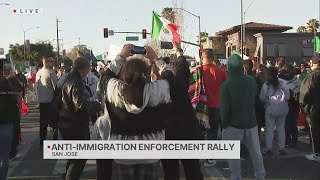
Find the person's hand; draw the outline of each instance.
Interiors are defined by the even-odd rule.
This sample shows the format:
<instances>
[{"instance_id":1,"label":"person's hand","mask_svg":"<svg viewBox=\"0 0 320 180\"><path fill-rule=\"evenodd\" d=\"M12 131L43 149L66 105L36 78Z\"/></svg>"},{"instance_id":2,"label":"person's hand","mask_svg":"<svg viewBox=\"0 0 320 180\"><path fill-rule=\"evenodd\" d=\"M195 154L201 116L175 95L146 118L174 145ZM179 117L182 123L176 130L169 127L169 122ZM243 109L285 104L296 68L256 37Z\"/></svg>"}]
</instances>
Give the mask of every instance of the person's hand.
<instances>
[{"instance_id":1,"label":"person's hand","mask_svg":"<svg viewBox=\"0 0 320 180\"><path fill-rule=\"evenodd\" d=\"M173 42L172 41L173 47L173 49L176 53L177 58L183 55L183 53L181 47L181 43Z\"/></svg>"},{"instance_id":2,"label":"person's hand","mask_svg":"<svg viewBox=\"0 0 320 180\"><path fill-rule=\"evenodd\" d=\"M119 55L120 55L121 58L126 58L130 56L131 54L132 49L136 46L132 44L125 44L123 47L123 48Z\"/></svg>"},{"instance_id":3,"label":"person's hand","mask_svg":"<svg viewBox=\"0 0 320 180\"><path fill-rule=\"evenodd\" d=\"M180 51L181 49L181 43L173 42L172 41L173 46L173 50L177 52L177 51L182 52Z\"/></svg>"},{"instance_id":4,"label":"person's hand","mask_svg":"<svg viewBox=\"0 0 320 180\"><path fill-rule=\"evenodd\" d=\"M149 46L145 46L146 52L146 58L147 58L153 62L157 60L158 59L158 55L157 54L154 50L154 49Z\"/></svg>"}]
</instances>

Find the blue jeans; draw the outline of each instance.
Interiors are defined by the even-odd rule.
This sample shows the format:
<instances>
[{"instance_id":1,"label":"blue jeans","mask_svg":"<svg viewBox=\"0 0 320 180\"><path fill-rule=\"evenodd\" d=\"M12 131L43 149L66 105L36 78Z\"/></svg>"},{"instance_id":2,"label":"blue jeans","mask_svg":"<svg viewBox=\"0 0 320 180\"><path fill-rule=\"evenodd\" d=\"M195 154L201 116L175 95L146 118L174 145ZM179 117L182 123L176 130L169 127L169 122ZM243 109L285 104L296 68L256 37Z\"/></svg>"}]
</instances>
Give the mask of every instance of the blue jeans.
<instances>
[{"instance_id":1,"label":"blue jeans","mask_svg":"<svg viewBox=\"0 0 320 180\"><path fill-rule=\"evenodd\" d=\"M286 115L281 116L279 117L275 117L268 113L266 113L266 149L268 150L272 148L273 141L275 130L276 127L278 138L278 140L277 140L280 150L284 149L285 147L285 125Z\"/></svg>"},{"instance_id":2,"label":"blue jeans","mask_svg":"<svg viewBox=\"0 0 320 180\"><path fill-rule=\"evenodd\" d=\"M11 149L11 145L13 136L13 124L0 124L0 146L1 144L0 153L0 180L6 179L9 166L9 158Z\"/></svg>"},{"instance_id":3,"label":"blue jeans","mask_svg":"<svg viewBox=\"0 0 320 180\"><path fill-rule=\"evenodd\" d=\"M254 167L255 173L255 178L258 180L264 180L265 178L265 171L262 154L261 155L260 145L257 126L256 127L249 129L239 129L232 127L228 127L222 130L222 139L225 140L240 140L240 144L241 143L245 144L248 150L251 157L252 163ZM241 180L241 160L236 159L238 160L228 160L229 167L231 172L231 180Z\"/></svg>"},{"instance_id":4,"label":"blue jeans","mask_svg":"<svg viewBox=\"0 0 320 180\"><path fill-rule=\"evenodd\" d=\"M208 112L209 118L210 129L208 131L208 139L211 140L217 140L218 130L219 132L219 125L221 124L220 121L221 123L220 116L220 109L216 108L208 108Z\"/></svg>"}]
</instances>

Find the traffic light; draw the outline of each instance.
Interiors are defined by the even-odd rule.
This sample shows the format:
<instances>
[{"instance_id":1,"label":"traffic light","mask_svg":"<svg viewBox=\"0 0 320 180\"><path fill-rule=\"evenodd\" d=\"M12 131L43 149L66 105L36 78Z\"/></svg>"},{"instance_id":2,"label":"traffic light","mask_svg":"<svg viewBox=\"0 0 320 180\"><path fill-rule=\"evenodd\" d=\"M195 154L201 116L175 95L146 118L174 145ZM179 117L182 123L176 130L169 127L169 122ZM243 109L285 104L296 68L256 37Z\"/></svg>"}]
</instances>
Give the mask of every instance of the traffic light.
<instances>
[{"instance_id":1,"label":"traffic light","mask_svg":"<svg viewBox=\"0 0 320 180\"><path fill-rule=\"evenodd\" d=\"M148 30L144 29L142 31L142 39L146 39L147 37L147 31Z\"/></svg>"},{"instance_id":2,"label":"traffic light","mask_svg":"<svg viewBox=\"0 0 320 180\"><path fill-rule=\"evenodd\" d=\"M108 38L108 28L105 28L103 29L104 33L103 31L104 34L104 38Z\"/></svg>"}]
</instances>

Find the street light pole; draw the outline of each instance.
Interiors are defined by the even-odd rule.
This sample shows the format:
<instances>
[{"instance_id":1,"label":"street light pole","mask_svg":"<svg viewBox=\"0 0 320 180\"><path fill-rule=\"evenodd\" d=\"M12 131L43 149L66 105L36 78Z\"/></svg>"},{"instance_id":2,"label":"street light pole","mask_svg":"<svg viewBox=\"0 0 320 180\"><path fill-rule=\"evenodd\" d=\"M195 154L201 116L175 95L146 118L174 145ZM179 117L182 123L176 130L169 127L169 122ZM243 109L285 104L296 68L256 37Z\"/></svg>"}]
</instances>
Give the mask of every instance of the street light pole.
<instances>
[{"instance_id":1,"label":"street light pole","mask_svg":"<svg viewBox=\"0 0 320 180\"><path fill-rule=\"evenodd\" d=\"M245 17L246 19L246 14L249 9L256 0L253 0L244 12L244 16L243 17L244 21L243 28L244 39L243 39L245 43L246 39L245 40L246 35L245 37L246 30L245 27L246 29L245 25L246 27L246 22Z\"/></svg>"},{"instance_id":2,"label":"street light pole","mask_svg":"<svg viewBox=\"0 0 320 180\"><path fill-rule=\"evenodd\" d=\"M173 8L171 9L181 10L188 13L189 14L197 18L198 18L199 24L199 48L202 49L201 42L201 20L200 16L198 16L185 9L181 8ZM200 64L202 64L202 61L200 57Z\"/></svg>"},{"instance_id":3,"label":"street light pole","mask_svg":"<svg viewBox=\"0 0 320 180\"><path fill-rule=\"evenodd\" d=\"M59 29L59 22L63 22L58 20L60 19L56 18L56 32L57 40L56 38L57 42L57 54L58 52L57 59L57 64L59 68L60 66L59 58L60 54L59 39L60 41L59 36L59 31L62 31L60 30Z\"/></svg>"},{"instance_id":4,"label":"street light pole","mask_svg":"<svg viewBox=\"0 0 320 180\"><path fill-rule=\"evenodd\" d=\"M244 12L243 11L243 0L241 0L241 13L242 17L240 18L244 21L241 22L241 36L242 34L241 38L242 36L241 43L241 50L242 50L241 54L245 53L244 52L243 47L244 49L243 45L244 47L244 43L246 40L246 19L245 21L246 14L249 9L256 0L253 0ZM243 59L243 54L242 57Z\"/></svg>"},{"instance_id":5,"label":"street light pole","mask_svg":"<svg viewBox=\"0 0 320 180\"><path fill-rule=\"evenodd\" d=\"M41 27L32 27L34 28L30 28L28 29L23 31L24 33L24 44L23 42L24 46L24 62L26 60L25 58L26 52L26 50L25 45L26 47L25 40L26 42L25 36L26 32L33 29L38 29Z\"/></svg>"},{"instance_id":6,"label":"street light pole","mask_svg":"<svg viewBox=\"0 0 320 180\"><path fill-rule=\"evenodd\" d=\"M241 55L243 60L243 14L244 16L243 9L243 0L241 0Z\"/></svg>"},{"instance_id":7,"label":"street light pole","mask_svg":"<svg viewBox=\"0 0 320 180\"><path fill-rule=\"evenodd\" d=\"M173 8L171 9L181 10L188 13L189 14L197 18L198 18L199 23L199 46L201 49L201 41L200 40L201 40L200 36L201 32L201 21L200 16L198 16L194 14L189 11L186 10L182 8Z\"/></svg>"}]
</instances>

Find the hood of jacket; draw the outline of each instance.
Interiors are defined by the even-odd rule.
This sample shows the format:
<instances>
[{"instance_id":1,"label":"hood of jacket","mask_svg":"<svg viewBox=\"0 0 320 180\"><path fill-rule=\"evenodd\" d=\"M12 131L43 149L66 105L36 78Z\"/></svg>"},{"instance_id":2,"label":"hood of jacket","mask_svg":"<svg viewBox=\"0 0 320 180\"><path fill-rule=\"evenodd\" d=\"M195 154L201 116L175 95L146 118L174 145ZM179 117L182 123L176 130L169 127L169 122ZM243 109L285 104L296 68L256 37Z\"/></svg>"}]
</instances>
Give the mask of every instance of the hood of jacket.
<instances>
[{"instance_id":1,"label":"hood of jacket","mask_svg":"<svg viewBox=\"0 0 320 180\"><path fill-rule=\"evenodd\" d=\"M126 103L123 98L122 93L122 91L124 87L124 82L120 80L113 78L109 80L107 87L107 100L111 103L115 105L115 107L124 108L130 113L137 114L138 114L144 110L147 106L150 107L155 107L161 104L167 104L171 102L170 94L170 90L169 83L165 80L159 80L152 82L147 83L144 88L143 99L143 105L142 107L138 107L132 104Z\"/></svg>"},{"instance_id":2,"label":"hood of jacket","mask_svg":"<svg viewBox=\"0 0 320 180\"><path fill-rule=\"evenodd\" d=\"M243 61L241 57L240 56L236 54L232 54L228 59L227 61L228 71L228 77L238 77L244 75Z\"/></svg>"}]
</instances>

